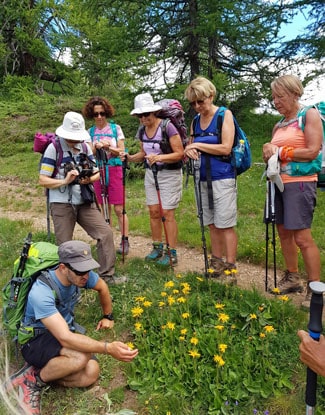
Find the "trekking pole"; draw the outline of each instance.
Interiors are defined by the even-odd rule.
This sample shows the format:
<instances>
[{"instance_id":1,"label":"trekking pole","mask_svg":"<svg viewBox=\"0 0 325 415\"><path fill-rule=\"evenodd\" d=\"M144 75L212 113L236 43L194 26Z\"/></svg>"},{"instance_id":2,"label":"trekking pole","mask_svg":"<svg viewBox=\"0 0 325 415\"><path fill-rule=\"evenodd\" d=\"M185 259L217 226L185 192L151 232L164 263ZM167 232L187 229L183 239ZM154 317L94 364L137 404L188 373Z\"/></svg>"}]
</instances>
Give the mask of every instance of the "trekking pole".
<instances>
[{"instance_id":1,"label":"trekking pole","mask_svg":"<svg viewBox=\"0 0 325 415\"><path fill-rule=\"evenodd\" d=\"M192 168L193 172L194 184L195 192L197 207L197 211L200 224L202 245L204 257L205 273L205 277L208 277L208 269L209 267L208 262L208 258L206 242L203 218L202 198L200 182L200 173L201 159L200 156L197 160L191 159Z\"/></svg>"},{"instance_id":2,"label":"trekking pole","mask_svg":"<svg viewBox=\"0 0 325 415\"><path fill-rule=\"evenodd\" d=\"M123 199L122 218L122 263L124 263L125 255L125 248L124 244L125 240L125 219L126 211L125 207L126 203L125 191L126 175L126 170L128 169L127 158L126 156L122 163L123 177L122 181L123 189Z\"/></svg>"},{"instance_id":3,"label":"trekking pole","mask_svg":"<svg viewBox=\"0 0 325 415\"><path fill-rule=\"evenodd\" d=\"M154 163L151 167L155 183L159 205L160 213L163 226L165 235L167 252L169 257L170 262L170 266L173 267L171 255L170 250L168 237L166 223L166 219L164 215L163 210L160 193L160 190L158 180L158 171L156 163Z\"/></svg>"},{"instance_id":4,"label":"trekking pole","mask_svg":"<svg viewBox=\"0 0 325 415\"><path fill-rule=\"evenodd\" d=\"M276 245L275 224L275 186L274 182L270 181L271 197L271 214L272 232L272 236L273 256L273 268L274 284L274 288L278 287L277 286L276 275Z\"/></svg>"},{"instance_id":5,"label":"trekking pole","mask_svg":"<svg viewBox=\"0 0 325 415\"><path fill-rule=\"evenodd\" d=\"M32 243L32 233L28 233L28 234L24 242L23 248L21 252L19 263L16 272L15 271L16 282L13 290L14 294L13 298L15 302L17 301L21 284L23 281L23 275L25 268L25 266L28 256L29 249Z\"/></svg>"},{"instance_id":6,"label":"trekking pole","mask_svg":"<svg viewBox=\"0 0 325 415\"><path fill-rule=\"evenodd\" d=\"M108 206L108 197L107 188L109 180L108 173L107 159L107 155L105 151L102 149L96 149L96 159L97 161L100 174L101 193L103 205L102 204L103 209L103 213L106 223L110 223L109 217Z\"/></svg>"},{"instance_id":7,"label":"trekking pole","mask_svg":"<svg viewBox=\"0 0 325 415\"><path fill-rule=\"evenodd\" d=\"M316 341L319 341L320 335L322 331L322 321L323 299L323 294L325 291L325 284L318 281L314 281L309 284L312 294L310 305L310 314L308 326L309 335ZM307 368L306 391L305 397L306 407L306 415L314 415L315 411L316 402L317 380L317 374L308 367Z\"/></svg>"},{"instance_id":8,"label":"trekking pole","mask_svg":"<svg viewBox=\"0 0 325 415\"><path fill-rule=\"evenodd\" d=\"M266 262L265 269L265 291L269 290L268 289L268 262L269 242L269 217L270 213L269 194L269 183L267 180L266 185L266 195L265 210L265 214L266 234L265 239L266 243L265 250L266 250L265 259L265 264Z\"/></svg>"}]
</instances>

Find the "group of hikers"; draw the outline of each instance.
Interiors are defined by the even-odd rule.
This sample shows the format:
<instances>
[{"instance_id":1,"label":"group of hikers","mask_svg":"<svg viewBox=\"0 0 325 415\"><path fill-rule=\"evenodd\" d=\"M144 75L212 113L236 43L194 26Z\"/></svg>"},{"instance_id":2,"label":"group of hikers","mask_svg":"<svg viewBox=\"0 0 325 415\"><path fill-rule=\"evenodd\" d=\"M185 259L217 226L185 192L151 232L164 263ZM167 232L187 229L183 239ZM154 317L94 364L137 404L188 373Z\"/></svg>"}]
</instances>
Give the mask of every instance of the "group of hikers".
<instances>
[{"instance_id":1,"label":"group of hikers","mask_svg":"<svg viewBox=\"0 0 325 415\"><path fill-rule=\"evenodd\" d=\"M94 353L108 354L122 361L130 362L138 355L138 350L130 350L126 344L119 342L110 343L94 340L83 334L76 333L73 325L74 287L97 290L103 314L97 324L97 329L111 329L115 323L108 284L121 282L115 273L116 254L111 226L113 205L122 239L116 253L127 255L132 247L129 243L129 224L125 209L124 162L144 163L145 169L144 186L150 221L152 249L145 257L145 261L154 261L163 266L177 266L177 242L178 230L175 213L182 197L182 161L185 157L198 163L200 192L195 195L200 198L202 226L208 227L211 243L211 254L209 262L210 277L220 282L235 283L237 247L237 195L236 170L230 158L234 141L235 127L232 113L228 108L224 112L222 125L219 134L217 123L220 108L215 102L217 90L210 80L200 76L190 82L185 91L185 97L197 114L191 123L189 131L189 143L184 147L178 129L171 123L164 124L158 113L163 108L147 93L137 95L130 115L138 118L140 123L138 134L141 149L133 155L125 151L125 138L121 127L111 121L115 111L111 103L103 97L91 97L81 112L87 120L93 120L94 124L87 132L83 116L75 112L66 112L62 125L55 130L63 152L61 164L57 167L57 147L52 144L45 150L40 167L39 184L49 190L49 202L56 240L59 250L59 266L49 272L62 291L65 304L57 306L53 293L44 282L37 280L32 287L28 299L24 322L35 329L35 335L21 346L26 365L8 380L7 385L21 388L23 392L22 406L28 414L40 414L40 396L42 388L52 382L68 387L86 387L98 380L100 369ZM299 102L304 90L301 82L295 75L284 75L274 80L271 85L273 105L283 117L274 127L271 141L263 145L262 156L266 164L275 154L281 170L275 179L274 193L275 221L279 236L286 269L277 286L278 293L285 294L306 290L305 307L309 306L311 297L310 282L320 280L320 254L311 234L311 226L316 203L317 173L308 172L299 176L290 175L290 163L303 163L308 167L321 151L323 135L319 114L312 108L306 112L303 131L298 123L298 114L302 106ZM325 374L325 342L323 338L316 346L303 331L300 331L302 360L320 374ZM90 246L82 241L72 241L76 222L97 242L97 261L92 258ZM97 162L97 168L90 169L92 174L84 174L79 168L81 154L85 153L90 164ZM298 247L302 255L307 276L307 284L303 284L298 269ZM168 138L168 150L163 148L165 134ZM320 352L324 356L321 364L317 356ZM97 198L90 197L93 188Z\"/></svg>"}]
</instances>

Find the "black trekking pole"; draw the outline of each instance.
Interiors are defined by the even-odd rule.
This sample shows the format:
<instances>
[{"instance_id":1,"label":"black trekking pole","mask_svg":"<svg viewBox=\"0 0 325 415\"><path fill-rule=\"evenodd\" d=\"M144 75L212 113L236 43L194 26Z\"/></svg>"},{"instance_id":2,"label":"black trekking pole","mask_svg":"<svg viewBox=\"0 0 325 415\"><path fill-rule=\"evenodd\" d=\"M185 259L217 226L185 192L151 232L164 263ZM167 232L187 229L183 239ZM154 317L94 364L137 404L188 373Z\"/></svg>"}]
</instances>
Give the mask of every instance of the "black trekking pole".
<instances>
[{"instance_id":1,"label":"black trekking pole","mask_svg":"<svg viewBox=\"0 0 325 415\"><path fill-rule=\"evenodd\" d=\"M169 257L170 262L170 266L173 267L173 265L170 251L169 242L166 224L166 219L164 215L163 210L160 193L160 190L158 180L158 171L156 163L154 163L151 167L155 183L157 194L159 206L161 218L164 230L166 243L167 252Z\"/></svg>"},{"instance_id":2,"label":"black trekking pole","mask_svg":"<svg viewBox=\"0 0 325 415\"><path fill-rule=\"evenodd\" d=\"M271 214L272 232L272 236L273 256L273 270L274 284L274 288L278 287L277 286L276 275L276 245L275 224L275 196L275 186L274 182L270 181L271 197Z\"/></svg>"},{"instance_id":3,"label":"black trekking pole","mask_svg":"<svg viewBox=\"0 0 325 415\"><path fill-rule=\"evenodd\" d=\"M125 222L126 208L125 210L126 202L125 190L126 180L126 171L128 168L127 159L126 155L125 158L122 163L123 177L122 181L123 189L123 199L122 218L122 263L124 263L125 255L125 244L124 246L125 238Z\"/></svg>"},{"instance_id":4,"label":"black trekking pole","mask_svg":"<svg viewBox=\"0 0 325 415\"><path fill-rule=\"evenodd\" d=\"M102 149L96 149L96 158L100 174L100 178L101 190L103 214L106 222L110 223L109 217L108 206L108 195L107 191L108 181L108 173L107 156L106 152Z\"/></svg>"},{"instance_id":5,"label":"black trekking pole","mask_svg":"<svg viewBox=\"0 0 325 415\"><path fill-rule=\"evenodd\" d=\"M200 176L201 156L197 160L191 159L192 168L193 172L194 184L196 201L197 205L197 211L200 224L201 232L202 247L204 256L205 273L205 277L208 277L208 269L209 267L208 262L208 258L206 242L203 218L202 198L200 180Z\"/></svg>"},{"instance_id":6,"label":"black trekking pole","mask_svg":"<svg viewBox=\"0 0 325 415\"><path fill-rule=\"evenodd\" d=\"M18 298L20 288L21 284L23 281L23 275L25 268L25 266L28 256L29 249L32 243L32 233L28 233L28 234L24 242L23 248L21 252L19 263L17 269L15 273L15 279L16 281L13 290L14 294L12 299L16 302Z\"/></svg>"},{"instance_id":7,"label":"black trekking pole","mask_svg":"<svg viewBox=\"0 0 325 415\"><path fill-rule=\"evenodd\" d=\"M323 299L323 294L325 291L325 284L321 282L317 281L309 282L309 286L312 292L312 295L310 305L310 314L308 326L309 335L316 341L319 341L320 335L322 331L322 321ZM315 411L316 402L317 380L317 374L307 366L306 391L305 395L306 409L306 415L314 415Z\"/></svg>"}]
</instances>

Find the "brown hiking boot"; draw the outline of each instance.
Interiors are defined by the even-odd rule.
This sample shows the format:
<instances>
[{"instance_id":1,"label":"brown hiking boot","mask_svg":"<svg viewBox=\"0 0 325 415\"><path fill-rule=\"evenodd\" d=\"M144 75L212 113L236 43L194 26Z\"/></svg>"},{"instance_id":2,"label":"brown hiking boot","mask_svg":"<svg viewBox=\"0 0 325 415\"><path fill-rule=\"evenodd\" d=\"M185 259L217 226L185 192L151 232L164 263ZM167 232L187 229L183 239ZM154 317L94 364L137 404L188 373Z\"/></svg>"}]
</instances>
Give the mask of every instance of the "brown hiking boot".
<instances>
[{"instance_id":1,"label":"brown hiking boot","mask_svg":"<svg viewBox=\"0 0 325 415\"><path fill-rule=\"evenodd\" d=\"M236 265L231 263L225 262L224 265L225 268L221 277L223 283L231 285L237 285L237 280L236 276L237 272L237 268Z\"/></svg>"},{"instance_id":2,"label":"brown hiking boot","mask_svg":"<svg viewBox=\"0 0 325 415\"><path fill-rule=\"evenodd\" d=\"M223 273L225 269L225 264L223 260L214 256L211 256L209 267L209 273L210 277L215 278L219 277L224 274Z\"/></svg>"},{"instance_id":3,"label":"brown hiking boot","mask_svg":"<svg viewBox=\"0 0 325 415\"><path fill-rule=\"evenodd\" d=\"M300 277L299 273L294 272L290 272L286 269L282 278L278 284L276 288L271 288L268 290L270 293L277 294L285 294L299 292L303 292L304 288L300 281Z\"/></svg>"}]
</instances>

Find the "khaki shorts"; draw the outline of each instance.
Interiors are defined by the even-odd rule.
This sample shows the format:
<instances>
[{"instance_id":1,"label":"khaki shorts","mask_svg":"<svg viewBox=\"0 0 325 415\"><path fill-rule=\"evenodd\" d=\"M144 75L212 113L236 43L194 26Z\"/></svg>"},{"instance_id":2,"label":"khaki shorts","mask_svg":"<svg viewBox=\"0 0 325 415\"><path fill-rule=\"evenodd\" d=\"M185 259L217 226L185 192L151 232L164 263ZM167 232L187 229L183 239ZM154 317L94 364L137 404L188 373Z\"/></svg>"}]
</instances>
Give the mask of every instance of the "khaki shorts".
<instances>
[{"instance_id":1,"label":"khaki shorts","mask_svg":"<svg viewBox=\"0 0 325 415\"><path fill-rule=\"evenodd\" d=\"M174 209L178 207L182 197L182 169L172 170L163 169L157 172L158 183L160 195L161 200L163 209L168 210ZM155 205L159 204L158 196L154 178L152 171L150 169L146 169L145 180L146 203L149 207L149 205Z\"/></svg>"},{"instance_id":2,"label":"khaki shorts","mask_svg":"<svg viewBox=\"0 0 325 415\"><path fill-rule=\"evenodd\" d=\"M237 194L236 179L226 179L220 180L212 181L213 197L213 203L214 209L209 209L208 197L207 182L200 182L202 199L203 217L203 222L205 226L212 224L214 224L217 228L222 229L230 228L236 226L237 222Z\"/></svg>"}]
</instances>

